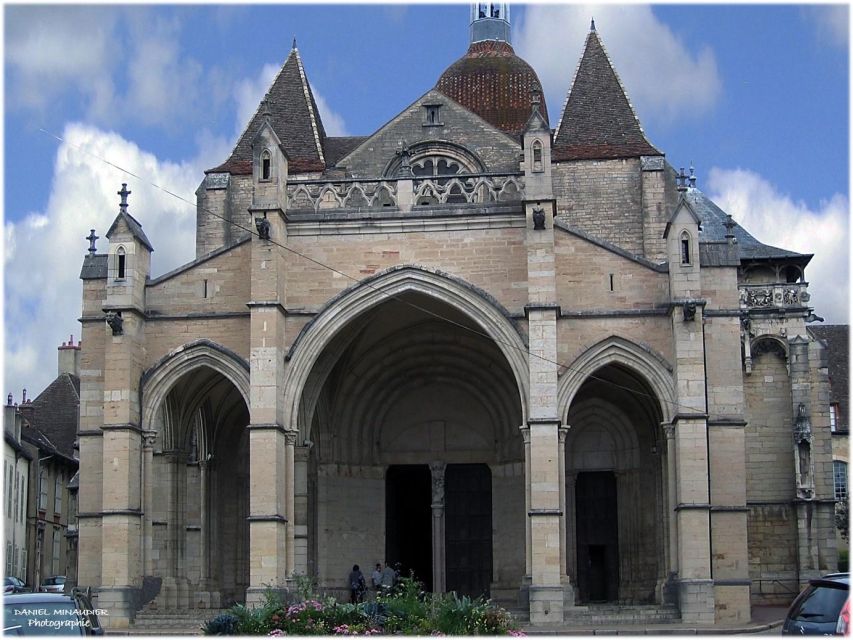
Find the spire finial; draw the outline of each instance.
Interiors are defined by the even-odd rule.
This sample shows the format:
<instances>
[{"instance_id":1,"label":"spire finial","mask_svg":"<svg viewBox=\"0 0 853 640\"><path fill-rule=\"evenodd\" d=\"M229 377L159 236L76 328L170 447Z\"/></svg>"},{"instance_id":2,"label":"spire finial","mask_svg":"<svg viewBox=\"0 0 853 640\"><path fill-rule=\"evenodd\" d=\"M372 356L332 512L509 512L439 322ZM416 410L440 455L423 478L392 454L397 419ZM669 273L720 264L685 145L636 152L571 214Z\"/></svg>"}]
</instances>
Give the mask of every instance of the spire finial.
<instances>
[{"instance_id":1,"label":"spire finial","mask_svg":"<svg viewBox=\"0 0 853 640\"><path fill-rule=\"evenodd\" d=\"M531 87L530 91L531 101L531 108L533 112L538 112L541 101L541 89L538 84L534 82Z\"/></svg>"},{"instance_id":2,"label":"spire finial","mask_svg":"<svg viewBox=\"0 0 853 640\"><path fill-rule=\"evenodd\" d=\"M261 109L262 107L262 116L265 120L269 121L271 114L269 108L269 101L267 97L265 97L262 102Z\"/></svg>"},{"instance_id":3,"label":"spire finial","mask_svg":"<svg viewBox=\"0 0 853 640\"><path fill-rule=\"evenodd\" d=\"M690 175L688 179L689 181L690 187L695 188L697 179L695 174L694 169L692 162L691 161L691 166L689 167Z\"/></svg>"},{"instance_id":4,"label":"spire finial","mask_svg":"<svg viewBox=\"0 0 853 640\"><path fill-rule=\"evenodd\" d=\"M292 45L292 49L295 50L297 49L297 40L295 35L293 36Z\"/></svg>"},{"instance_id":5,"label":"spire finial","mask_svg":"<svg viewBox=\"0 0 853 640\"><path fill-rule=\"evenodd\" d=\"M592 18L591 21L590 31L592 32L596 32L596 28L594 20L594 18Z\"/></svg>"},{"instance_id":6,"label":"spire finial","mask_svg":"<svg viewBox=\"0 0 853 640\"><path fill-rule=\"evenodd\" d=\"M122 190L116 193L121 196L120 209L120 213L127 213L128 202L127 201L127 196L131 194L132 192L126 189L127 185L126 183L122 183Z\"/></svg>"},{"instance_id":7,"label":"spire finial","mask_svg":"<svg viewBox=\"0 0 853 640\"><path fill-rule=\"evenodd\" d=\"M95 234L95 229L90 229L90 235L84 239L89 240L90 244L88 251L89 253L94 254L96 253L96 249L95 242L100 237Z\"/></svg>"}]
</instances>

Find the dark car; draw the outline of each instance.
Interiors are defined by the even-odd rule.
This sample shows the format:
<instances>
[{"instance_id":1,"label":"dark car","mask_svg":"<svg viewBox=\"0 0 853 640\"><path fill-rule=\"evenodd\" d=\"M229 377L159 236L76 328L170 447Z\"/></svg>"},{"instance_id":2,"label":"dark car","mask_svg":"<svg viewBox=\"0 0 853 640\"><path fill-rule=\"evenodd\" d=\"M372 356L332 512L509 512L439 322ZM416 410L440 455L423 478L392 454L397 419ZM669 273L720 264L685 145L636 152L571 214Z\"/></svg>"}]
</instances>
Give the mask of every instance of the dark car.
<instances>
[{"instance_id":1,"label":"dark car","mask_svg":"<svg viewBox=\"0 0 853 640\"><path fill-rule=\"evenodd\" d=\"M29 592L32 590L24 584L25 583L18 578L13 576L4 577L4 595Z\"/></svg>"},{"instance_id":2,"label":"dark car","mask_svg":"<svg viewBox=\"0 0 853 640\"><path fill-rule=\"evenodd\" d=\"M104 631L88 596L85 592L75 589L71 594L37 593L9 595L4 597L4 626L3 635L103 635Z\"/></svg>"},{"instance_id":3,"label":"dark car","mask_svg":"<svg viewBox=\"0 0 853 640\"><path fill-rule=\"evenodd\" d=\"M63 593L66 580L66 576L51 576L42 580L39 590L40 592L55 593Z\"/></svg>"},{"instance_id":4,"label":"dark car","mask_svg":"<svg viewBox=\"0 0 853 640\"><path fill-rule=\"evenodd\" d=\"M782 634L807 635L848 635L850 627L849 573L835 573L811 580L806 588L799 594L790 607L782 628Z\"/></svg>"}]
</instances>

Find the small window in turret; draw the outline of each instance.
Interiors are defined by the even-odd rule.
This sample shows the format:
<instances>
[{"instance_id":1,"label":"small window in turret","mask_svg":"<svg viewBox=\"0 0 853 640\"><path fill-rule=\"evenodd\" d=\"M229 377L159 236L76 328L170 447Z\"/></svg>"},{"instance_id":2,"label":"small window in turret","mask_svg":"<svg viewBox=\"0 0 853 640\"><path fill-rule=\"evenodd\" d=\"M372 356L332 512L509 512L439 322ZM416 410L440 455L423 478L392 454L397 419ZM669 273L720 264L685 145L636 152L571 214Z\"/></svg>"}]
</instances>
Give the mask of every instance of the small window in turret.
<instances>
[{"instance_id":1,"label":"small window in turret","mask_svg":"<svg viewBox=\"0 0 853 640\"><path fill-rule=\"evenodd\" d=\"M271 155L269 150L264 150L261 155L261 175L260 179L266 181L271 180Z\"/></svg>"},{"instance_id":2,"label":"small window in turret","mask_svg":"<svg viewBox=\"0 0 853 640\"><path fill-rule=\"evenodd\" d=\"M689 236L686 231L682 233L680 242L681 248L681 264L687 265L691 264L690 255L690 240Z\"/></svg>"},{"instance_id":3,"label":"small window in turret","mask_svg":"<svg viewBox=\"0 0 853 640\"><path fill-rule=\"evenodd\" d=\"M117 271L116 279L124 279L126 276L126 255L125 251L123 247L119 247L116 253L117 259L116 265Z\"/></svg>"},{"instance_id":4,"label":"small window in turret","mask_svg":"<svg viewBox=\"0 0 853 640\"><path fill-rule=\"evenodd\" d=\"M537 140L533 142L532 148L533 164L532 170L535 172L543 172L542 157L542 145L540 141Z\"/></svg>"}]
</instances>

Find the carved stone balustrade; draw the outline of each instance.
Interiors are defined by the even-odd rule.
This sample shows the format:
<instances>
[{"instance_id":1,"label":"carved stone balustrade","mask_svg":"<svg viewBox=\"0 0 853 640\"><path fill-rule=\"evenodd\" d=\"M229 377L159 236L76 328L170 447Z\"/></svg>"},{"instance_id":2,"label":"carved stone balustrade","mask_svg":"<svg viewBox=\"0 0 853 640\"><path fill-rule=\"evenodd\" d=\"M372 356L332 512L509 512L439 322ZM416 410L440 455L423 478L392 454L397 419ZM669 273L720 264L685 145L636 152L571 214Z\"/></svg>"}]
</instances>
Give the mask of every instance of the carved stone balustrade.
<instances>
[{"instance_id":1,"label":"carved stone balustrade","mask_svg":"<svg viewBox=\"0 0 853 640\"><path fill-rule=\"evenodd\" d=\"M289 181L287 187L287 210L292 211L310 211L317 212L333 209L373 209L389 207L405 210L433 205L522 201L524 197L524 185L522 174L492 174L462 174L429 178L421 177L397 180L387 179L369 180L365 179L315 180Z\"/></svg>"},{"instance_id":2,"label":"carved stone balustrade","mask_svg":"<svg viewBox=\"0 0 853 640\"><path fill-rule=\"evenodd\" d=\"M745 310L799 308L807 307L810 296L807 283L776 283L770 284L741 285L739 289L740 299L740 309Z\"/></svg>"}]
</instances>

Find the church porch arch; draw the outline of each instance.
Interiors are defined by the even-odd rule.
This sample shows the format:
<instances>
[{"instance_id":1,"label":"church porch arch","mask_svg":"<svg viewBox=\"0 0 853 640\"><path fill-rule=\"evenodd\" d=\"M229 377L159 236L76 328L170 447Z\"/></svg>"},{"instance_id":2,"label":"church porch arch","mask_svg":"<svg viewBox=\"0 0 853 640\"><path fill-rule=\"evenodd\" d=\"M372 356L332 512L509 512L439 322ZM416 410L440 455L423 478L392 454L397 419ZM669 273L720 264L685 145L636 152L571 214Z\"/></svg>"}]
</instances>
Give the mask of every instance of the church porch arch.
<instances>
[{"instance_id":1,"label":"church porch arch","mask_svg":"<svg viewBox=\"0 0 853 640\"><path fill-rule=\"evenodd\" d=\"M429 539L419 543L433 570L424 576L423 562L410 568L433 590L460 589L491 591L504 588L517 590L524 572L524 549L516 543L524 528L523 444L518 428L523 422L524 347L518 334L501 310L475 295L472 289L441 275L414 269L389 272L368 286L354 289L323 311L328 315L300 336L290 359L287 403L300 429L299 441L310 443L301 472L306 492L296 494L296 532L304 531L305 540L296 539L298 557L326 588L342 588L348 568L357 563L364 567L399 559L384 557L398 548L392 514L409 512L393 501L399 490L388 491L389 478L412 479L412 489L433 516ZM472 496L458 497L455 477L480 477L491 505L482 518L488 539L460 541L456 531L442 530L446 476L448 500L470 500ZM480 577L463 576L466 561L452 555L462 548L470 550ZM432 478L432 492L421 493L419 476L425 473ZM315 355L310 363L299 353ZM408 555L408 563L417 564L418 558ZM452 557L441 557L450 548Z\"/></svg>"},{"instance_id":2,"label":"church porch arch","mask_svg":"<svg viewBox=\"0 0 853 640\"><path fill-rule=\"evenodd\" d=\"M244 600L248 581L248 529L246 521L248 500L248 445L245 427L248 423L248 364L237 355L211 341L201 340L174 350L143 374L141 388L143 425L146 435L144 458L143 532L144 574L161 587L156 597L160 608L215 608Z\"/></svg>"}]
</instances>

